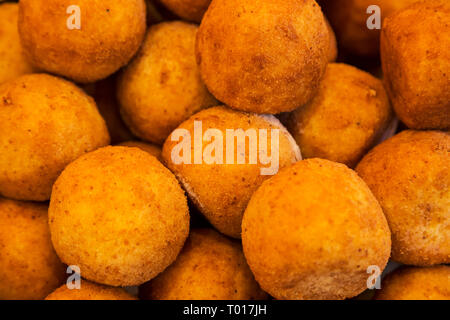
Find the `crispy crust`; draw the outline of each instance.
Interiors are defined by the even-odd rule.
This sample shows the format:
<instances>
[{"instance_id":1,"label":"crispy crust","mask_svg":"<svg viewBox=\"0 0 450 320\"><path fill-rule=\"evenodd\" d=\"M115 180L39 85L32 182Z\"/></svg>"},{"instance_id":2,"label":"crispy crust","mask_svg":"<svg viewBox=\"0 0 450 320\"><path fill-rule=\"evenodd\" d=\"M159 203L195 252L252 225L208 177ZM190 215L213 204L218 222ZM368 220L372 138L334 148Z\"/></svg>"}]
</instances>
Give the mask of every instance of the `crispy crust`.
<instances>
[{"instance_id":1,"label":"crispy crust","mask_svg":"<svg viewBox=\"0 0 450 320\"><path fill-rule=\"evenodd\" d=\"M242 238L244 251L247 261L261 288L277 299L343 299L356 296L367 288L367 268L373 264L383 270L389 258L390 250L390 232L381 208L365 183L351 170L344 165L321 159L308 159L296 163L263 183L253 195L244 214L242 225Z\"/></svg>"},{"instance_id":2,"label":"crispy crust","mask_svg":"<svg viewBox=\"0 0 450 320\"><path fill-rule=\"evenodd\" d=\"M43 70L70 78L78 82L93 82L107 77L129 62L137 51L144 37L146 29L146 9L144 0L116 0L112 1L96 0L78 0L76 4L81 8L81 30L70 30L67 26L67 20L69 16L66 12L66 8L60 0L22 0L19 4L19 31L23 45L29 58L33 65ZM71 3L65 1L68 7Z\"/></svg>"},{"instance_id":3,"label":"crispy crust","mask_svg":"<svg viewBox=\"0 0 450 320\"><path fill-rule=\"evenodd\" d=\"M179 142L171 141L170 136L164 144L162 156L165 163L168 167L177 177L184 187L191 199L205 216L221 233L240 239L242 215L251 195L268 176L261 175L260 168L269 166L260 163L256 164L248 164L248 157L246 160L247 164L185 164L175 165L172 161L171 154L172 150ZM237 111L223 107L214 107L199 112L183 123L178 128L187 129L193 138L193 128L195 120L202 121L203 133L209 128L220 129L225 137L226 129L270 129L275 128L280 129L279 165L280 169L301 159L300 150L288 132L274 116L263 116ZM191 154L194 155L194 144L192 143ZM224 143L224 156L226 155ZM208 144L204 143L203 148Z\"/></svg>"},{"instance_id":4,"label":"crispy crust","mask_svg":"<svg viewBox=\"0 0 450 320\"><path fill-rule=\"evenodd\" d=\"M50 228L54 247L62 261L69 265L76 265L80 267L82 276L89 280L112 286L126 286L139 285L153 278L173 262L181 249L189 231L189 215L186 196L175 178L156 158L137 148L115 146L103 148L80 157L65 169L54 185L49 211Z\"/></svg>"},{"instance_id":5,"label":"crispy crust","mask_svg":"<svg viewBox=\"0 0 450 320\"><path fill-rule=\"evenodd\" d=\"M306 103L317 91L320 81L324 74L328 58L329 44L329 34L323 14L315 1L311 0L298 1L294 0L277 1L267 0L244 2L237 0L217 1L213 0L203 19L197 36L196 53L202 77L211 93L220 101L235 109L252 112L274 114L292 110Z\"/></svg>"},{"instance_id":6,"label":"crispy crust","mask_svg":"<svg viewBox=\"0 0 450 320\"><path fill-rule=\"evenodd\" d=\"M19 77L0 86L0 194L13 199L24 200L44 201L50 198L51 189L54 182L65 166L83 154L109 144L109 135L104 121L97 109L94 100L71 82L55 77L44 74L32 74Z\"/></svg>"},{"instance_id":7,"label":"crispy crust","mask_svg":"<svg viewBox=\"0 0 450 320\"><path fill-rule=\"evenodd\" d=\"M367 154L358 165L356 169L359 175L363 178L379 201L388 220L392 234L392 258L396 261L411 265L426 266L445 263L450 263L450 158L450 133L435 131L414 131L410 130L402 132L379 145Z\"/></svg>"},{"instance_id":8,"label":"crispy crust","mask_svg":"<svg viewBox=\"0 0 450 320\"><path fill-rule=\"evenodd\" d=\"M446 0L431 0L417 3L387 18L384 23L381 38L381 55L386 87L394 108L400 120L413 129L437 129L446 130L450 129L450 2ZM412 23L412 21L420 21L420 23Z\"/></svg>"},{"instance_id":9,"label":"crispy crust","mask_svg":"<svg viewBox=\"0 0 450 320\"><path fill-rule=\"evenodd\" d=\"M376 291L375 300L450 300L450 266L436 266L427 268L405 267L401 268L388 275L382 282L382 289Z\"/></svg>"},{"instance_id":10,"label":"crispy crust","mask_svg":"<svg viewBox=\"0 0 450 320\"><path fill-rule=\"evenodd\" d=\"M140 287L140 299L161 300L252 300L267 299L267 294L262 291L253 276L245 260L241 245L238 241L229 239L215 231L211 229L193 229L181 253L173 264L156 278Z\"/></svg>"},{"instance_id":11,"label":"crispy crust","mask_svg":"<svg viewBox=\"0 0 450 320\"><path fill-rule=\"evenodd\" d=\"M42 299L60 285L65 279L65 268L57 256L51 243L47 212L48 205L10 200L0 198L0 300L38 300Z\"/></svg>"},{"instance_id":12,"label":"crispy crust","mask_svg":"<svg viewBox=\"0 0 450 320\"><path fill-rule=\"evenodd\" d=\"M216 100L208 91L202 81L195 59L195 38L198 27L184 22L176 21L159 24L151 27L138 55L124 71L122 75L118 80L118 96L120 104L120 110L124 120L135 135L144 140L158 144L162 144L169 134L182 122L187 119L193 114L203 109L217 104Z\"/></svg>"},{"instance_id":13,"label":"crispy crust","mask_svg":"<svg viewBox=\"0 0 450 320\"><path fill-rule=\"evenodd\" d=\"M343 163L353 168L362 157L382 135L390 123L393 115L386 92L381 81L367 73L349 65L330 63L317 95L306 105L292 112L288 121L288 128L300 147L305 158L312 158L317 157Z\"/></svg>"}]
</instances>

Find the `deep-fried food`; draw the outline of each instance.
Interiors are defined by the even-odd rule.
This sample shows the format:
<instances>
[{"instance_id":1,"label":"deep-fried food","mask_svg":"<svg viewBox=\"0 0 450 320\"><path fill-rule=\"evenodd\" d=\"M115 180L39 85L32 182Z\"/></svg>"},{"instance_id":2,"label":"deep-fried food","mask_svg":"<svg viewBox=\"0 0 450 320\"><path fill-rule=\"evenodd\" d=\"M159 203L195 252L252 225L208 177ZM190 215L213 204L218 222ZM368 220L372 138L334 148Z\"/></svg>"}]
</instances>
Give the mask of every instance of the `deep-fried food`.
<instances>
[{"instance_id":1,"label":"deep-fried food","mask_svg":"<svg viewBox=\"0 0 450 320\"><path fill-rule=\"evenodd\" d=\"M107 77L129 62L137 51L144 37L146 29L146 11L145 0L116 0L112 1L98 0L79 0L75 2L66 0L20 0L19 5L19 33L26 53L32 64L40 69L72 79L78 82L93 82Z\"/></svg>"},{"instance_id":2,"label":"deep-fried food","mask_svg":"<svg viewBox=\"0 0 450 320\"><path fill-rule=\"evenodd\" d=\"M380 300L450 300L450 266L438 266L425 268L409 267L400 268L387 276L382 282L381 290L377 290L375 299Z\"/></svg>"},{"instance_id":3,"label":"deep-fried food","mask_svg":"<svg viewBox=\"0 0 450 320\"><path fill-rule=\"evenodd\" d=\"M140 287L140 299L163 300L251 300L268 298L266 294L262 291L256 282L245 260L240 243L235 240L231 240L211 229L193 229L183 249L175 262L156 278Z\"/></svg>"},{"instance_id":4,"label":"deep-fried food","mask_svg":"<svg viewBox=\"0 0 450 320\"><path fill-rule=\"evenodd\" d=\"M0 85L0 195L19 200L27 200L44 201L49 199L53 183L66 165L85 153L109 144L109 135L104 121L98 112L94 100L72 83L62 79L44 74L32 74L23 76Z\"/></svg>"},{"instance_id":5,"label":"deep-fried food","mask_svg":"<svg viewBox=\"0 0 450 320\"><path fill-rule=\"evenodd\" d=\"M281 168L288 166L301 159L300 150L292 137L277 119L273 116L252 114L233 110L223 107L214 107L199 112L183 123L171 134L164 144L162 157L166 165L172 170L184 187L190 198L197 207L216 229L225 234L240 239L242 215L252 194L262 182ZM189 163L183 162L178 163L178 146L182 145L188 140L180 139L180 132L190 135L192 143L187 147L185 152L190 152ZM203 157L197 164L195 158L197 141L201 139L205 140L199 148ZM260 140L266 143L266 149L256 144L258 135ZM199 123L205 134L200 133L200 139L196 140ZM232 138L232 144L226 141L235 133L244 139ZM253 135L255 145L248 142ZM221 145L212 151L210 147L217 146L217 142ZM217 138L212 135L218 132L221 137ZM205 138L208 131L212 134L209 138ZM248 139L244 136L248 129L249 133ZM266 137L261 140L262 135L265 131ZM269 157L268 161L264 161L265 155ZM232 157L228 156L227 148ZM240 157L243 161L238 164ZM250 159L255 160L251 164Z\"/></svg>"},{"instance_id":6,"label":"deep-fried food","mask_svg":"<svg viewBox=\"0 0 450 320\"><path fill-rule=\"evenodd\" d=\"M0 300L37 300L42 299L61 284L65 278L65 268L54 251L50 238L47 215L48 205L10 200L0 198Z\"/></svg>"},{"instance_id":7,"label":"deep-fried food","mask_svg":"<svg viewBox=\"0 0 450 320\"><path fill-rule=\"evenodd\" d=\"M450 130L450 124L450 0L427 0L415 4L387 18L384 23L381 38L381 55L386 88L399 119L411 129L431 129Z\"/></svg>"},{"instance_id":8,"label":"deep-fried food","mask_svg":"<svg viewBox=\"0 0 450 320\"><path fill-rule=\"evenodd\" d=\"M54 185L49 210L49 221L52 240L56 251L62 261L69 265L76 265L80 267L82 277L98 283L115 286L128 286L141 284L155 277L174 261L182 247L189 231L189 214L185 195L174 175L154 157L140 149L116 146L102 148L81 157L67 166Z\"/></svg>"},{"instance_id":9,"label":"deep-fried food","mask_svg":"<svg viewBox=\"0 0 450 320\"><path fill-rule=\"evenodd\" d=\"M324 17L317 3L312 0L286 0L282 1L264 0L255 1L227 0L213 0L203 19L197 36L196 53L202 77L211 93L220 101L233 108L249 112L274 114L293 110L309 101L315 95L325 71L328 58L330 38Z\"/></svg>"},{"instance_id":10,"label":"deep-fried food","mask_svg":"<svg viewBox=\"0 0 450 320\"><path fill-rule=\"evenodd\" d=\"M392 234L392 259L405 264L424 266L437 264L450 263L450 136L449 132L431 131L415 131L410 130L402 132L379 145L369 152L358 165L356 170L368 185L380 203L387 218Z\"/></svg>"},{"instance_id":11,"label":"deep-fried food","mask_svg":"<svg viewBox=\"0 0 450 320\"><path fill-rule=\"evenodd\" d=\"M162 144L172 130L193 114L204 108L218 104L216 100L208 91L202 81L195 59L195 38L198 28L192 24L177 21L158 24L151 27L144 43L138 55L125 70L118 83L118 95L121 107L121 112L125 121L133 133L140 138L158 144Z\"/></svg>"},{"instance_id":12,"label":"deep-fried food","mask_svg":"<svg viewBox=\"0 0 450 320\"><path fill-rule=\"evenodd\" d=\"M356 296L367 288L368 268L373 266L383 270L389 258L391 243L389 229L381 208L365 183L358 177L356 173L344 165L321 159L307 159L294 164L263 183L253 195L244 214L242 226L242 238L244 251L247 261L260 287L277 299L343 299Z\"/></svg>"},{"instance_id":13,"label":"deep-fried food","mask_svg":"<svg viewBox=\"0 0 450 320\"><path fill-rule=\"evenodd\" d=\"M393 115L386 92L381 81L367 73L349 65L332 63L328 65L327 71L316 96L306 105L292 112L288 121L288 128L302 150L302 155L306 158L317 157L343 163L353 168L361 158L384 132L391 121Z\"/></svg>"}]
</instances>

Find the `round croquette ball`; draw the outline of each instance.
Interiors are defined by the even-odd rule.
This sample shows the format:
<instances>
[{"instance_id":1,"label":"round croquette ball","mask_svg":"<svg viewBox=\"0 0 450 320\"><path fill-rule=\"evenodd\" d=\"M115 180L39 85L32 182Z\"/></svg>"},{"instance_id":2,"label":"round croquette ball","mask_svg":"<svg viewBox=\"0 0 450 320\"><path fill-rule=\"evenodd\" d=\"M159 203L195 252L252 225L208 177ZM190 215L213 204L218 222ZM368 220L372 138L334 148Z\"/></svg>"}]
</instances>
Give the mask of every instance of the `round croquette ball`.
<instances>
[{"instance_id":1,"label":"round croquette ball","mask_svg":"<svg viewBox=\"0 0 450 320\"><path fill-rule=\"evenodd\" d=\"M146 11L145 0L79 0L75 3L71 0L20 0L19 5L19 33L26 53L33 65L43 70L69 78L82 83L93 82L107 77L128 63L138 50L146 32ZM79 15L80 21L77 21L77 13L75 8L79 8ZM74 27L78 22L80 23L79 28Z\"/></svg>"},{"instance_id":2,"label":"round croquette ball","mask_svg":"<svg viewBox=\"0 0 450 320\"><path fill-rule=\"evenodd\" d=\"M343 299L353 297L367 289L368 268L376 265L382 272L389 258L391 243L389 229L381 208L365 183L358 177L356 173L344 165L321 159L308 159L296 163L263 183L252 197L244 214L242 226L242 234L243 248L247 261L261 288L277 299Z\"/></svg>"},{"instance_id":3,"label":"round croquette ball","mask_svg":"<svg viewBox=\"0 0 450 320\"><path fill-rule=\"evenodd\" d=\"M377 28L369 29L368 24L370 25L375 22L374 18L376 13L372 10L368 11L369 7L375 5L380 8L380 24L387 17L399 10L419 0L323 0L323 6L324 10L334 29L340 46L346 53L356 56L371 58L375 57L379 55L380 29Z\"/></svg>"},{"instance_id":4,"label":"round croquette ball","mask_svg":"<svg viewBox=\"0 0 450 320\"><path fill-rule=\"evenodd\" d=\"M0 198L0 300L38 300L42 299L64 282L65 276L65 268L54 251L50 238L47 213L48 208L46 204L9 200Z\"/></svg>"},{"instance_id":5,"label":"round croquette ball","mask_svg":"<svg viewBox=\"0 0 450 320\"><path fill-rule=\"evenodd\" d=\"M195 38L197 31L197 26L177 21L158 24L150 28L145 41L138 55L124 71L118 82L118 96L123 118L133 133L139 138L158 144L162 144L169 134L182 122L201 109L218 104L216 100L207 90L200 77L199 71L195 61Z\"/></svg>"},{"instance_id":6,"label":"round croquette ball","mask_svg":"<svg viewBox=\"0 0 450 320\"><path fill-rule=\"evenodd\" d=\"M400 120L411 129L429 129L450 130L450 0L427 0L413 5L387 18L384 23L381 38L381 54L383 70L385 77L386 88L395 110Z\"/></svg>"},{"instance_id":7,"label":"round croquette ball","mask_svg":"<svg viewBox=\"0 0 450 320\"><path fill-rule=\"evenodd\" d=\"M241 245L238 241L229 239L211 229L193 229L183 249L175 262L156 278L140 287L140 298L152 300L247 300L264 299L268 297L258 286L245 260Z\"/></svg>"},{"instance_id":8,"label":"round croquette ball","mask_svg":"<svg viewBox=\"0 0 450 320\"><path fill-rule=\"evenodd\" d=\"M122 146L131 147L135 147L147 152L158 159L160 159L162 150L161 151L161 147L153 144L140 141L127 141L119 144L117 145Z\"/></svg>"},{"instance_id":9,"label":"round croquette ball","mask_svg":"<svg viewBox=\"0 0 450 320\"><path fill-rule=\"evenodd\" d=\"M305 104L315 95L325 71L328 60L330 38L325 19L317 3L312 0L286 0L282 1L266 0L253 1L227 0L213 0L203 19L197 36L196 53L202 77L210 91L218 100L231 107L243 111L274 114L293 110Z\"/></svg>"},{"instance_id":10,"label":"round croquette ball","mask_svg":"<svg viewBox=\"0 0 450 320\"><path fill-rule=\"evenodd\" d=\"M153 278L174 261L182 247L189 231L189 215L186 198L174 175L154 157L137 148L115 146L102 148L81 157L67 166L54 185L49 210L49 220L52 240L56 251L62 261L69 265L76 265L80 267L82 277L98 283L115 286L131 286L141 284Z\"/></svg>"},{"instance_id":11,"label":"round croquette ball","mask_svg":"<svg viewBox=\"0 0 450 320\"><path fill-rule=\"evenodd\" d=\"M20 40L17 28L18 14L18 4L14 3L4 3L0 5L0 59L0 84L24 74L31 73L33 69L27 58L25 56Z\"/></svg>"},{"instance_id":12,"label":"round croquette ball","mask_svg":"<svg viewBox=\"0 0 450 320\"><path fill-rule=\"evenodd\" d=\"M231 237L240 238L242 215L252 194L262 182L282 168L288 166L301 159L300 150L290 134L274 116L252 114L221 107L214 107L199 112L183 123L171 134L164 144L162 156L164 162L180 181L190 198L199 210L217 230ZM203 135L196 139L196 134L200 129ZM266 144L266 148L261 147L257 139ZM186 156L179 160L178 155L185 152ZM201 161L195 159L195 153L201 156ZM264 160L263 154L269 157L268 161ZM186 151L179 152L180 145ZM249 141L253 136L254 145ZM236 139L233 134L242 137ZM190 140L184 136L189 135ZM227 156L228 152L232 157Z\"/></svg>"},{"instance_id":13,"label":"round croquette ball","mask_svg":"<svg viewBox=\"0 0 450 320\"><path fill-rule=\"evenodd\" d=\"M73 84L65 80L45 74L23 75L0 86L0 195L19 200L27 200L44 201L49 199L53 183L66 165L85 153L109 144L109 135L103 119L98 112L94 100Z\"/></svg>"},{"instance_id":14,"label":"round croquette ball","mask_svg":"<svg viewBox=\"0 0 450 320\"><path fill-rule=\"evenodd\" d=\"M171 11L184 20L200 23L202 19L204 14L208 8L212 0L160 0L161 3Z\"/></svg>"},{"instance_id":15,"label":"round croquette ball","mask_svg":"<svg viewBox=\"0 0 450 320\"><path fill-rule=\"evenodd\" d=\"M375 299L380 300L450 300L450 266L440 265L442 266L437 266L424 268L412 267L405 267L398 269L386 277L382 282L382 286L381 290L377 290Z\"/></svg>"},{"instance_id":16,"label":"round croquette ball","mask_svg":"<svg viewBox=\"0 0 450 320\"><path fill-rule=\"evenodd\" d=\"M65 284L60 287L53 292L44 299L46 300L136 300L138 299L128 293L122 288L116 288L90 282L86 280L82 279L80 289L72 288L74 289L69 289L67 285Z\"/></svg>"},{"instance_id":17,"label":"round croquette ball","mask_svg":"<svg viewBox=\"0 0 450 320\"><path fill-rule=\"evenodd\" d=\"M358 165L356 170L368 185L379 202L387 218L392 234L392 260L406 264L422 266L450 263L450 133L435 131L416 131L408 130L402 132L379 145L369 152Z\"/></svg>"},{"instance_id":18,"label":"round croquette ball","mask_svg":"<svg viewBox=\"0 0 450 320\"><path fill-rule=\"evenodd\" d=\"M317 95L306 105L292 112L288 121L288 128L300 147L305 158L322 158L346 164L351 167L355 166L362 157L382 135L390 123L393 113L391 109L387 95L380 80L367 73L349 65L330 63L328 67L324 78L321 84Z\"/></svg>"}]
</instances>

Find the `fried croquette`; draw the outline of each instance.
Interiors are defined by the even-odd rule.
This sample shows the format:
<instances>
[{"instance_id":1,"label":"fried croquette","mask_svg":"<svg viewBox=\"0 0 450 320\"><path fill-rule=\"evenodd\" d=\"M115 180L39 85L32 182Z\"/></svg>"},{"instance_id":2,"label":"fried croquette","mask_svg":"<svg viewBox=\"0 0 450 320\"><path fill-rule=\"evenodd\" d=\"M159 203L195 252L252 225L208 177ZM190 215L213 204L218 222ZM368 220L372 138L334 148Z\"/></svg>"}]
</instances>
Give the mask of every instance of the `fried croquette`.
<instances>
[{"instance_id":1,"label":"fried croquette","mask_svg":"<svg viewBox=\"0 0 450 320\"><path fill-rule=\"evenodd\" d=\"M386 88L399 119L411 129L431 129L450 130L450 2L446 0L429 0L417 3L387 18L384 23L381 38L381 54L383 70L385 77ZM415 24L414 21L421 21Z\"/></svg>"},{"instance_id":2,"label":"fried croquette","mask_svg":"<svg viewBox=\"0 0 450 320\"><path fill-rule=\"evenodd\" d=\"M77 265L81 270L81 276L87 279L98 283L115 286L128 286L139 285L155 277L174 261L182 247L189 231L189 215L186 196L172 173L153 156L137 148L110 146L84 155L68 165L54 184L49 211L49 221L52 240L56 251L62 261L69 265Z\"/></svg>"},{"instance_id":3,"label":"fried croquette","mask_svg":"<svg viewBox=\"0 0 450 320\"><path fill-rule=\"evenodd\" d=\"M312 158L317 157L343 163L353 168L362 157L373 145L386 129L391 121L393 113L390 107L389 100L381 81L367 73L349 65L332 63L328 65L327 71L316 96L306 105L292 112L288 121L288 129L297 142L305 158Z\"/></svg>"},{"instance_id":4,"label":"fried croquette","mask_svg":"<svg viewBox=\"0 0 450 320\"><path fill-rule=\"evenodd\" d=\"M19 33L26 53L33 65L45 71L63 76L81 83L94 82L105 78L127 64L137 51L144 37L146 29L146 11L145 0L79 0L75 3L68 0L20 0L19 5Z\"/></svg>"},{"instance_id":5,"label":"fried croquette","mask_svg":"<svg viewBox=\"0 0 450 320\"><path fill-rule=\"evenodd\" d=\"M450 136L449 132L429 131L415 131L409 130L402 132L379 145L369 152L358 165L356 170L369 186L382 207L387 218L392 234L392 259L405 264L423 266L450 263Z\"/></svg>"},{"instance_id":6,"label":"fried croquette","mask_svg":"<svg viewBox=\"0 0 450 320\"><path fill-rule=\"evenodd\" d=\"M216 100L207 90L201 79L195 59L195 38L198 28L194 25L177 21L158 24L150 28L145 41L137 57L124 71L118 82L118 94L123 118L133 133L140 138L158 144L162 144L169 134L182 122L201 109L218 104Z\"/></svg>"},{"instance_id":7,"label":"fried croquette","mask_svg":"<svg viewBox=\"0 0 450 320\"><path fill-rule=\"evenodd\" d=\"M323 3L323 8L335 31L340 47L347 53L355 56L370 57L374 57L379 55L380 29L376 28L369 29L373 22L377 22L374 15L379 12L373 11L372 6L377 5L380 9L380 26L384 19L399 10L419 0L325 0Z\"/></svg>"},{"instance_id":8,"label":"fried croquette","mask_svg":"<svg viewBox=\"0 0 450 320\"><path fill-rule=\"evenodd\" d=\"M390 274L383 280L381 290L377 290L375 299L380 300L450 300L450 266L443 266L437 266L424 268L410 267L404 267L397 270Z\"/></svg>"},{"instance_id":9,"label":"fried croquette","mask_svg":"<svg viewBox=\"0 0 450 320\"><path fill-rule=\"evenodd\" d=\"M136 300L138 299L128 293L122 288L116 288L90 282L85 280L81 280L81 285L80 289L72 288L74 289L69 289L67 285L65 284L60 287L53 292L44 299L47 300Z\"/></svg>"},{"instance_id":10,"label":"fried croquette","mask_svg":"<svg viewBox=\"0 0 450 320\"><path fill-rule=\"evenodd\" d=\"M204 14L208 8L212 0L160 0L161 3L178 16L183 19L189 21L200 23L202 19Z\"/></svg>"},{"instance_id":11,"label":"fried croquette","mask_svg":"<svg viewBox=\"0 0 450 320\"><path fill-rule=\"evenodd\" d=\"M274 114L291 111L305 104L315 95L326 69L330 43L329 33L322 11L314 0L299 1L295 0L275 1L271 0L249 1L243 2L239 0L213 0L201 23L197 36L196 53L202 77L211 93L219 100L232 108L249 112Z\"/></svg>"},{"instance_id":12,"label":"fried croquette","mask_svg":"<svg viewBox=\"0 0 450 320\"><path fill-rule=\"evenodd\" d=\"M18 5L15 3L4 3L0 5L0 59L0 84L25 74L33 72L33 68L25 56L20 40L17 28L18 14Z\"/></svg>"},{"instance_id":13,"label":"fried croquette","mask_svg":"<svg viewBox=\"0 0 450 320\"><path fill-rule=\"evenodd\" d=\"M131 147L135 147L147 152L158 159L160 159L162 150L160 149L162 148L153 144L147 143L140 141L127 141L119 144L117 145L122 146Z\"/></svg>"},{"instance_id":14,"label":"fried croquette","mask_svg":"<svg viewBox=\"0 0 450 320\"><path fill-rule=\"evenodd\" d=\"M238 241L229 239L211 229L193 229L183 249L175 262L156 278L140 287L139 293L140 299L159 300L246 300L265 299L269 296L259 288L245 260L241 245Z\"/></svg>"},{"instance_id":15,"label":"fried croquette","mask_svg":"<svg viewBox=\"0 0 450 320\"><path fill-rule=\"evenodd\" d=\"M252 114L233 110L223 107L214 107L199 112L183 123L171 134L164 144L162 156L163 160L168 167L177 177L193 202L199 210L217 230L231 237L240 238L242 215L252 194L264 180L277 171L276 164L280 168L286 167L301 159L300 150L290 134L274 116ZM187 161L178 161L179 144L184 145L187 141L193 142L182 152ZM196 132L200 125L205 134L198 137ZM266 143L266 149L256 144L258 136L261 143ZM272 159L269 164L264 158L263 153ZM198 162L196 148L203 160ZM183 135L190 135L190 139L180 137L180 131ZM249 142L254 131L254 145ZM203 144L199 148L196 144L196 140ZM267 133L265 138L260 134ZM236 139L230 134L236 134Z\"/></svg>"},{"instance_id":16,"label":"fried croquette","mask_svg":"<svg viewBox=\"0 0 450 320\"><path fill-rule=\"evenodd\" d=\"M44 74L30 74L7 82L0 86L0 195L19 200L27 200L44 201L49 199L53 183L66 165L85 153L109 144L109 135L104 121L98 112L95 101L72 83L59 78Z\"/></svg>"},{"instance_id":17,"label":"fried croquette","mask_svg":"<svg viewBox=\"0 0 450 320\"><path fill-rule=\"evenodd\" d=\"M0 300L38 300L42 299L64 282L65 276L65 268L54 251L50 238L47 215L48 206L44 204L3 199L0 198Z\"/></svg>"},{"instance_id":18,"label":"fried croquette","mask_svg":"<svg viewBox=\"0 0 450 320\"><path fill-rule=\"evenodd\" d=\"M356 296L367 288L368 267L376 265L382 272L389 258L391 242L389 229L381 208L367 186L354 171L341 164L322 159L307 159L294 164L263 183L253 195L244 214L242 225L242 235L243 247L246 259L261 288L277 299L343 299Z\"/></svg>"}]
</instances>

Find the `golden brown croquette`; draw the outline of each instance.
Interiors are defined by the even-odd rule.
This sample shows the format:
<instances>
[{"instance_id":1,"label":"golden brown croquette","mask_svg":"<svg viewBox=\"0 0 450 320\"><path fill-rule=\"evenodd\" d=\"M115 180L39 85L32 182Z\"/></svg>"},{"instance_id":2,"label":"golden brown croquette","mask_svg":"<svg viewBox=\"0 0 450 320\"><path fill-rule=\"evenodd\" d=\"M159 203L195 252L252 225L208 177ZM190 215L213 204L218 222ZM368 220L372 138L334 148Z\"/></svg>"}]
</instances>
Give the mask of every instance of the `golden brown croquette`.
<instances>
[{"instance_id":1,"label":"golden brown croquette","mask_svg":"<svg viewBox=\"0 0 450 320\"><path fill-rule=\"evenodd\" d=\"M48 206L44 204L11 200L0 198L0 300L38 300L42 299L64 282L65 278L65 268L57 256L51 243L47 212Z\"/></svg>"},{"instance_id":2,"label":"golden brown croquette","mask_svg":"<svg viewBox=\"0 0 450 320\"><path fill-rule=\"evenodd\" d=\"M19 33L26 53L33 65L45 71L63 76L82 83L94 82L107 77L129 62L137 51L144 37L146 29L146 11L145 0L79 0L75 3L70 0L20 0L19 5ZM76 22L77 9L73 8L74 4L79 10L80 21ZM78 28L74 27L77 22L81 23Z\"/></svg>"},{"instance_id":3,"label":"golden brown croquette","mask_svg":"<svg viewBox=\"0 0 450 320\"><path fill-rule=\"evenodd\" d=\"M381 56L386 88L399 119L411 129L429 129L450 130L450 0L427 0L415 4L387 18L384 23L381 38Z\"/></svg>"},{"instance_id":4,"label":"golden brown croquette","mask_svg":"<svg viewBox=\"0 0 450 320\"><path fill-rule=\"evenodd\" d=\"M245 211L242 224L242 234L243 248L247 261L261 288L277 299L343 299L356 296L367 288L368 268L375 265L382 272L389 258L391 243L389 229L381 208L368 187L356 173L344 165L321 159L307 159L294 164L263 183L253 195Z\"/></svg>"},{"instance_id":5,"label":"golden brown croquette","mask_svg":"<svg viewBox=\"0 0 450 320\"><path fill-rule=\"evenodd\" d=\"M159 24L151 27L144 43L138 55L124 71L118 82L118 94L123 118L133 133L140 138L158 144L162 144L169 134L182 122L201 109L218 104L216 100L207 90L200 77L199 71L195 61L195 38L197 31L197 26L183 22L176 21Z\"/></svg>"},{"instance_id":6,"label":"golden brown croquette","mask_svg":"<svg viewBox=\"0 0 450 320\"><path fill-rule=\"evenodd\" d=\"M201 23L197 37L196 52L202 77L211 93L220 101L235 109L249 112L274 114L293 110L305 104L315 95L325 71L328 59L330 38L324 17L317 3L312 0L288 0L280 1L266 0L241 2L241 0L213 0Z\"/></svg>"},{"instance_id":7,"label":"golden brown croquette","mask_svg":"<svg viewBox=\"0 0 450 320\"><path fill-rule=\"evenodd\" d=\"M437 266L424 268L410 267L403 267L388 275L382 282L381 290L377 290L375 298L377 300L450 300L450 266L441 265L443 266Z\"/></svg>"},{"instance_id":8,"label":"golden brown croquette","mask_svg":"<svg viewBox=\"0 0 450 320\"><path fill-rule=\"evenodd\" d=\"M76 265L80 267L82 277L98 283L115 286L129 286L142 284L156 276L175 260L184 243L189 231L189 215L186 196L172 173L154 157L137 148L115 146L102 148L81 157L67 166L54 185L50 202L49 215L51 235L55 249L62 261L69 265Z\"/></svg>"},{"instance_id":9,"label":"golden brown croquette","mask_svg":"<svg viewBox=\"0 0 450 320\"><path fill-rule=\"evenodd\" d=\"M94 100L71 82L52 76L44 74L32 74L19 77L0 86L0 195L19 200L27 200L44 201L49 199L53 183L66 165L85 153L109 144L109 135L104 121L98 112Z\"/></svg>"},{"instance_id":10,"label":"golden brown croquette","mask_svg":"<svg viewBox=\"0 0 450 320\"><path fill-rule=\"evenodd\" d=\"M238 241L229 239L211 229L193 229L190 234L183 249L175 262L156 278L140 287L140 298L155 300L247 300L264 299L268 297L260 288L256 282L245 260L241 245Z\"/></svg>"},{"instance_id":11,"label":"golden brown croquette","mask_svg":"<svg viewBox=\"0 0 450 320\"><path fill-rule=\"evenodd\" d=\"M369 186L382 207L387 218L392 234L392 260L406 264L424 266L437 264L450 263L450 136L449 132L429 131L418 131L406 130L382 143L370 151L357 166L356 170Z\"/></svg>"},{"instance_id":12,"label":"golden brown croquette","mask_svg":"<svg viewBox=\"0 0 450 320\"><path fill-rule=\"evenodd\" d=\"M330 63L317 95L306 105L292 112L288 121L288 128L302 150L302 155L306 158L317 157L343 163L353 168L362 157L382 135L390 123L393 115L386 92L381 81L367 73L349 65Z\"/></svg>"},{"instance_id":13,"label":"golden brown croquette","mask_svg":"<svg viewBox=\"0 0 450 320\"><path fill-rule=\"evenodd\" d=\"M183 123L171 134L164 144L162 156L164 162L177 177L183 186L191 200L215 228L226 235L240 239L242 215L252 194L269 175L262 174L262 170L274 168L278 160L278 168L286 167L301 159L300 150L290 134L275 117L267 115L260 115L242 112L223 107L214 107L199 112ZM226 142L227 130L235 131L241 129L243 135L249 130L254 130L255 135L261 134L261 130L266 130L267 136L264 140L269 151L266 155L272 155L272 151L278 146L278 157L273 153L271 163L263 163L261 155L265 149L255 145L250 153L250 140L244 136L245 141L232 138L236 143L232 145ZM212 136L208 139L204 134L202 140L201 154L206 156L199 163L195 163L195 139L196 123L201 123L203 133L206 133L209 129L220 132L222 139L217 140L222 143L215 152L211 151ZM189 163L183 162L177 163L177 152L179 144L184 144L187 140L180 140L178 135L180 131L187 132L191 138L191 142L187 150L190 150ZM227 147L233 156L232 161L227 160ZM255 156L254 163L250 163L250 157L256 153L259 157ZM242 154L244 162L238 165L238 159ZM244 154L239 150L238 145L246 149ZM213 155L212 159L208 160L209 151ZM215 159L216 152L223 155ZM278 131L278 140L275 136L275 132L270 130ZM274 135L273 141L271 131Z\"/></svg>"}]
</instances>

